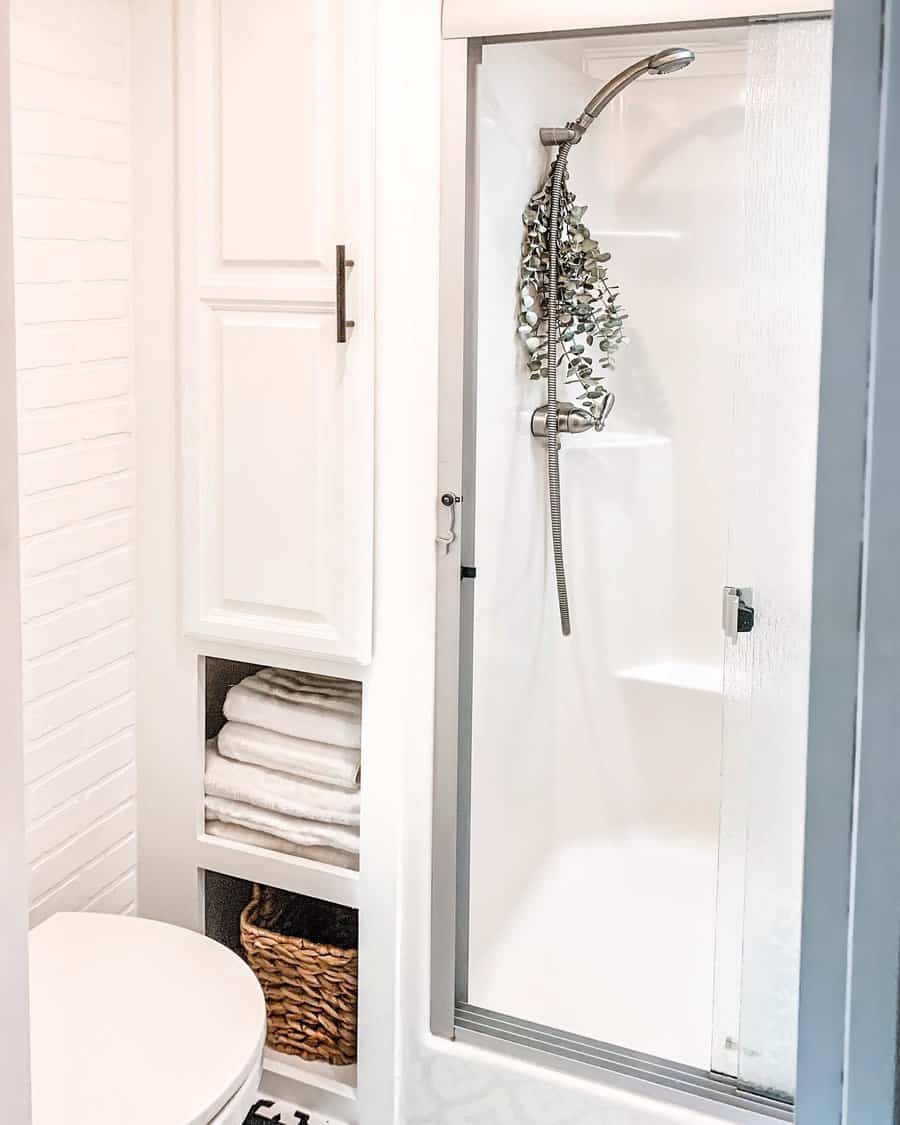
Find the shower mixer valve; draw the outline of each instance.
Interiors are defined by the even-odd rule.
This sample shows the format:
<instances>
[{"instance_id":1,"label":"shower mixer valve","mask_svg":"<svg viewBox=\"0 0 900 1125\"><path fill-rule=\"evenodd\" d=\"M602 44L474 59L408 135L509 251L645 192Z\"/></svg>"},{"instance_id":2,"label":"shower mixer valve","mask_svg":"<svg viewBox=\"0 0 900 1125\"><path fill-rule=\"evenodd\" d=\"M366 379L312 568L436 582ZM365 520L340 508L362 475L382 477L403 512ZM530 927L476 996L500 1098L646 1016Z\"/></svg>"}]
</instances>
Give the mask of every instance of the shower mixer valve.
<instances>
[{"instance_id":1,"label":"shower mixer valve","mask_svg":"<svg viewBox=\"0 0 900 1125\"><path fill-rule=\"evenodd\" d=\"M558 433L579 434L591 431L600 432L604 429L615 402L615 396L613 392L606 390L601 397L592 400L590 409L565 401L558 403ZM550 407L545 404L534 411L531 421L531 432L535 437L543 438L547 437L547 418Z\"/></svg>"}]
</instances>

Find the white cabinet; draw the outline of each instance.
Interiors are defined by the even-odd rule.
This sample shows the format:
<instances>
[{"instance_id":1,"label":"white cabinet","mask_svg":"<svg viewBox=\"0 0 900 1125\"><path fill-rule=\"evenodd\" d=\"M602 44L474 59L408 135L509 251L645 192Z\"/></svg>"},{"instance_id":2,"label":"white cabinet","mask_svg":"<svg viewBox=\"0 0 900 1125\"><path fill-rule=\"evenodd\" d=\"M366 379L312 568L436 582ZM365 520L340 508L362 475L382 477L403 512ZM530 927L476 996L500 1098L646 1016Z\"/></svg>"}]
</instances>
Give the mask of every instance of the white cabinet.
<instances>
[{"instance_id":1,"label":"white cabinet","mask_svg":"<svg viewBox=\"0 0 900 1125\"><path fill-rule=\"evenodd\" d=\"M363 0L182 0L178 14L178 185L179 361L182 423L181 488L182 517L181 562L185 630L195 636L366 663L371 649L373 390L372 6ZM338 344L336 244L347 246L347 317L356 323Z\"/></svg>"}]
</instances>

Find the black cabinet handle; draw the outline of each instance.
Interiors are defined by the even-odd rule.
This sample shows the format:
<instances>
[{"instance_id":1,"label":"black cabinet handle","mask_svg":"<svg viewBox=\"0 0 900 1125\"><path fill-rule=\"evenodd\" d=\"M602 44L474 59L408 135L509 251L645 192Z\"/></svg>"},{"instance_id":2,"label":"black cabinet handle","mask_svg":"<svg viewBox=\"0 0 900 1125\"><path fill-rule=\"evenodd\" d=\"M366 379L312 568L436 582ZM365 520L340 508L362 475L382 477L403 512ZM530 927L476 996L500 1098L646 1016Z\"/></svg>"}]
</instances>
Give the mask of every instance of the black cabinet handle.
<instances>
[{"instance_id":1,"label":"black cabinet handle","mask_svg":"<svg viewBox=\"0 0 900 1125\"><path fill-rule=\"evenodd\" d=\"M346 258L346 246L339 243L336 247L336 301L337 343L347 343L347 329L355 327L355 322L346 318L346 271L354 265L353 260Z\"/></svg>"}]
</instances>

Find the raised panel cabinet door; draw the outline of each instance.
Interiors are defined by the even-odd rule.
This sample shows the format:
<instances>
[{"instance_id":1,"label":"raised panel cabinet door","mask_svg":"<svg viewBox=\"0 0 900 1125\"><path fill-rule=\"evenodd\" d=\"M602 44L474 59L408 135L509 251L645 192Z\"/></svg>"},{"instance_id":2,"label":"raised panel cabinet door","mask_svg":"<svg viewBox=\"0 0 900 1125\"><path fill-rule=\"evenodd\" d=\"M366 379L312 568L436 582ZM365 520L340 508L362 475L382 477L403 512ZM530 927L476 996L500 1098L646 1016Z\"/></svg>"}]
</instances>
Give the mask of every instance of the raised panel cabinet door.
<instances>
[{"instance_id":1,"label":"raised panel cabinet door","mask_svg":"<svg viewBox=\"0 0 900 1125\"><path fill-rule=\"evenodd\" d=\"M366 663L371 653L373 460L373 33L371 7L365 0L180 0L178 14L179 354L182 438L181 462L183 615L186 632L197 637ZM340 343L336 246L346 246L346 319L354 324Z\"/></svg>"}]
</instances>

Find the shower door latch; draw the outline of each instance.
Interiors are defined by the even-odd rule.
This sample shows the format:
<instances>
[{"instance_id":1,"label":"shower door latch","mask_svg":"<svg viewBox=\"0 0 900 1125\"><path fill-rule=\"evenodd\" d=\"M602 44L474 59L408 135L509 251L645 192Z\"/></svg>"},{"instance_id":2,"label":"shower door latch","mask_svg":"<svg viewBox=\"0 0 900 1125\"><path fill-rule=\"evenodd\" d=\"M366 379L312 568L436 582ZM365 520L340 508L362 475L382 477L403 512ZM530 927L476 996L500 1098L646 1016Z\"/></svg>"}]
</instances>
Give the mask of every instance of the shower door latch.
<instances>
[{"instance_id":1,"label":"shower door latch","mask_svg":"<svg viewBox=\"0 0 900 1125\"><path fill-rule=\"evenodd\" d=\"M723 590L722 625L725 635L735 644L739 634L752 631L755 621L755 612L753 608L753 590L748 587L739 587L725 586Z\"/></svg>"},{"instance_id":2,"label":"shower door latch","mask_svg":"<svg viewBox=\"0 0 900 1125\"><path fill-rule=\"evenodd\" d=\"M456 542L458 535L456 528L456 506L462 502L462 497L452 492L444 492L440 498L440 502L443 507L449 510L450 518L448 534L436 536L436 542L444 545L445 553L449 554L452 545Z\"/></svg>"}]
</instances>

